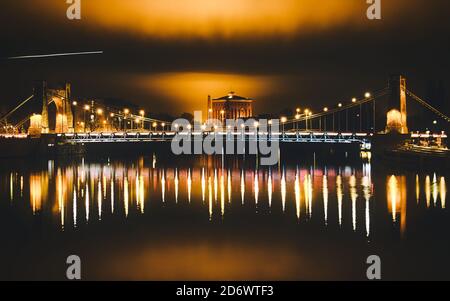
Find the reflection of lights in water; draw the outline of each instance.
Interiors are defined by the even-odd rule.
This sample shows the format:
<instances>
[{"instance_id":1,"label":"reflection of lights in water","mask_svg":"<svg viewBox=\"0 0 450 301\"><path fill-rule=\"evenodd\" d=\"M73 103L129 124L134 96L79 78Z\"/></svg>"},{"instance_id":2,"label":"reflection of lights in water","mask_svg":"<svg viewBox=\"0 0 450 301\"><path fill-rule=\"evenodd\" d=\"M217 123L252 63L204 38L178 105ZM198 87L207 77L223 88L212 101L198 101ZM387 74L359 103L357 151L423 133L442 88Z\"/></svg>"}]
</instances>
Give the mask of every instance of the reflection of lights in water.
<instances>
[{"instance_id":1,"label":"reflection of lights in water","mask_svg":"<svg viewBox=\"0 0 450 301\"><path fill-rule=\"evenodd\" d=\"M282 208L283 212L285 211L286 199L286 182L284 169L283 169L281 181L281 190L282 204Z\"/></svg>"},{"instance_id":2,"label":"reflection of lights in water","mask_svg":"<svg viewBox=\"0 0 450 301\"><path fill-rule=\"evenodd\" d=\"M300 187L300 177L298 169L296 171L295 180L295 184L294 182L295 188L294 187L295 192L295 196L296 210L297 219L300 219L301 208Z\"/></svg>"},{"instance_id":3,"label":"reflection of lights in water","mask_svg":"<svg viewBox=\"0 0 450 301\"><path fill-rule=\"evenodd\" d=\"M138 199L140 200L140 212L143 213L144 213L145 208L145 194L144 183L144 179L142 175L140 175L139 178L139 189L138 191L139 195Z\"/></svg>"},{"instance_id":4,"label":"reflection of lights in water","mask_svg":"<svg viewBox=\"0 0 450 301\"><path fill-rule=\"evenodd\" d=\"M217 202L218 196L218 184L217 173L217 169L215 169L214 172L214 201Z\"/></svg>"},{"instance_id":5,"label":"reflection of lights in water","mask_svg":"<svg viewBox=\"0 0 450 301\"><path fill-rule=\"evenodd\" d=\"M304 187L305 201L307 212L310 219L312 215L312 197L313 193L312 184L312 179L310 174L307 174L304 179Z\"/></svg>"},{"instance_id":6,"label":"reflection of lights in water","mask_svg":"<svg viewBox=\"0 0 450 301\"><path fill-rule=\"evenodd\" d=\"M433 176L432 189L432 193L434 205L436 208L437 203L438 193L439 193L438 188L437 177L435 172Z\"/></svg>"},{"instance_id":7,"label":"reflection of lights in water","mask_svg":"<svg viewBox=\"0 0 450 301\"><path fill-rule=\"evenodd\" d=\"M48 175L45 173L38 173L36 174L31 174L29 179L30 185L30 200L32 208L33 214L38 213L36 212L41 211L43 202L47 199L48 195L47 193L49 184Z\"/></svg>"},{"instance_id":8,"label":"reflection of lights in water","mask_svg":"<svg viewBox=\"0 0 450 301\"><path fill-rule=\"evenodd\" d=\"M52 213L63 229L66 225L65 216L69 217L69 223L73 222L73 227L79 227L84 212L77 212L86 210L86 223L91 218L97 219L96 210L98 210L98 220L104 220L103 208L109 212L108 202L111 201L111 214L120 214L122 201L126 216L133 212L134 201L136 200L138 212L144 213L146 197L150 197L153 191L158 192L160 180L164 203L165 190L174 189L170 180L166 187L165 171L148 169L151 175L147 178L147 170L143 167L136 168L112 163L108 169L99 164L86 165L85 183L80 182L83 175L80 167L74 168L55 169L54 180L50 181L46 169L44 173L30 173L29 178L24 179L25 186L29 184L29 208L35 214L43 210L49 197L47 187L53 186L54 192L51 196ZM343 224L344 183L349 183L349 192L351 200L351 214L353 228L356 232L358 225L362 234L370 237L373 233L371 218L373 186L367 165L361 175L352 171L347 175L337 173L335 183L330 185L332 178L325 173L318 178L307 172L303 176L298 167L295 171L295 181L288 182L291 173L280 167L280 185L282 208L283 212L287 211L288 192L293 192L296 219L300 220L303 215L312 217L313 189L320 188L323 199L323 216L326 226L335 213L339 226ZM202 197L207 204L211 220L215 209L218 214L232 213L226 206L230 201L234 184L241 185L241 199L245 202L245 189L253 190L257 206L267 197L270 211L276 190L275 184L278 185L270 169L266 173L262 173L263 184L259 183L259 171L240 170L240 182L233 183L235 169L217 169L215 175L205 167L201 171L202 179L200 184L200 170L189 168L174 170L182 193L178 197L183 197L183 183L187 183L187 198L193 204L200 195L195 193L202 189ZM389 214L389 219L399 224L402 234L405 228L406 204L406 176L390 176L385 179ZM415 182L416 186L411 186L411 196L422 194L435 203L440 201L443 209L446 205L446 187L445 178L434 174L427 177L414 174L410 180ZM7 172L6 177L13 181L15 197L18 196L20 174ZM214 204L214 176L218 179L218 203ZM333 211L333 196L337 201L337 212ZM425 178L425 188L417 187ZM5 184L6 189L5 194L8 199L8 180ZM120 203L116 209L115 198L120 199ZM150 182L152 191L144 189ZM25 187L23 194L27 195L28 187ZM249 187L245 187L249 179L251 183ZM334 188L337 195L330 194ZM174 194L169 196L174 202ZM357 190L361 184L361 193ZM90 217L90 210L95 215ZM366 202L361 203L363 197Z\"/></svg>"},{"instance_id":9,"label":"reflection of lights in water","mask_svg":"<svg viewBox=\"0 0 450 301\"><path fill-rule=\"evenodd\" d=\"M90 201L89 196L89 190L88 185L86 182L85 195L85 212L86 222L90 221L89 220Z\"/></svg>"},{"instance_id":10,"label":"reflection of lights in water","mask_svg":"<svg viewBox=\"0 0 450 301\"><path fill-rule=\"evenodd\" d=\"M245 200L245 184L244 171L242 171L241 174L241 185L240 183L241 189L241 203L244 204Z\"/></svg>"},{"instance_id":11,"label":"reflection of lights in water","mask_svg":"<svg viewBox=\"0 0 450 301\"><path fill-rule=\"evenodd\" d=\"M13 173L11 173L10 176L10 200L13 201L14 197L14 182Z\"/></svg>"},{"instance_id":12,"label":"reflection of lights in water","mask_svg":"<svg viewBox=\"0 0 450 301\"><path fill-rule=\"evenodd\" d=\"M388 209L392 212L392 216L393 222L397 222L397 214L400 213L400 230L401 234L404 234L406 227L406 181L406 176L397 176L391 175L387 182L387 193Z\"/></svg>"},{"instance_id":13,"label":"reflection of lights in water","mask_svg":"<svg viewBox=\"0 0 450 301\"><path fill-rule=\"evenodd\" d=\"M324 211L324 215L325 225L329 224L328 223L328 198L329 194L328 189L328 179L326 175L324 173L323 178L323 193Z\"/></svg>"},{"instance_id":14,"label":"reflection of lights in water","mask_svg":"<svg viewBox=\"0 0 450 301\"><path fill-rule=\"evenodd\" d=\"M398 185L397 178L393 175L389 178L388 185L388 201L390 200L392 215L392 219L395 223L396 219L396 215L398 206Z\"/></svg>"},{"instance_id":15,"label":"reflection of lights in water","mask_svg":"<svg viewBox=\"0 0 450 301\"><path fill-rule=\"evenodd\" d=\"M232 188L231 177L231 172L232 171L228 170L227 181L227 189L228 199L228 203L231 203Z\"/></svg>"},{"instance_id":16,"label":"reflection of lights in water","mask_svg":"<svg viewBox=\"0 0 450 301\"><path fill-rule=\"evenodd\" d=\"M191 201L191 194L192 184L191 171L189 168L188 173L187 183L188 195L188 200L190 204Z\"/></svg>"},{"instance_id":17,"label":"reflection of lights in water","mask_svg":"<svg viewBox=\"0 0 450 301\"><path fill-rule=\"evenodd\" d=\"M179 186L178 173L178 169L175 169L174 181L175 187L175 200L177 204L178 202L178 198Z\"/></svg>"},{"instance_id":18,"label":"reflection of lights in water","mask_svg":"<svg viewBox=\"0 0 450 301\"><path fill-rule=\"evenodd\" d=\"M64 193L63 189L64 189L62 176L60 170L58 170L57 177L57 191L58 201L60 216L61 226L63 230L64 228L65 222Z\"/></svg>"},{"instance_id":19,"label":"reflection of lights in water","mask_svg":"<svg viewBox=\"0 0 450 301\"><path fill-rule=\"evenodd\" d=\"M24 181L23 176L20 176L20 196L23 197L23 191Z\"/></svg>"},{"instance_id":20,"label":"reflection of lights in water","mask_svg":"<svg viewBox=\"0 0 450 301\"><path fill-rule=\"evenodd\" d=\"M425 192L427 207L430 207L431 197L431 187L430 178L428 174L425 179Z\"/></svg>"},{"instance_id":21,"label":"reflection of lights in water","mask_svg":"<svg viewBox=\"0 0 450 301\"><path fill-rule=\"evenodd\" d=\"M446 184L445 179L446 178L442 177L440 179L440 193L441 205L444 210L446 207Z\"/></svg>"},{"instance_id":22,"label":"reflection of lights in water","mask_svg":"<svg viewBox=\"0 0 450 301\"><path fill-rule=\"evenodd\" d=\"M272 181L272 175L270 170L269 169L268 184L268 197L269 207L271 207L272 203L272 196L273 192Z\"/></svg>"},{"instance_id":23,"label":"reflection of lights in water","mask_svg":"<svg viewBox=\"0 0 450 301\"><path fill-rule=\"evenodd\" d=\"M212 219L213 209L212 205L213 201L212 188L212 184L211 177L208 177L208 197L209 217L210 221Z\"/></svg>"},{"instance_id":24,"label":"reflection of lights in water","mask_svg":"<svg viewBox=\"0 0 450 301\"><path fill-rule=\"evenodd\" d=\"M102 182L98 181L98 190L97 194L98 210L98 217L100 221L102 217L102 190L101 183Z\"/></svg>"},{"instance_id":25,"label":"reflection of lights in water","mask_svg":"<svg viewBox=\"0 0 450 301\"><path fill-rule=\"evenodd\" d=\"M355 175L352 175L350 178L349 182L350 190L350 194L352 205L352 222L353 230L356 231L357 222L356 217L356 203L358 195L357 194L356 183L356 179Z\"/></svg>"},{"instance_id":26,"label":"reflection of lights in water","mask_svg":"<svg viewBox=\"0 0 450 301\"><path fill-rule=\"evenodd\" d=\"M369 237L370 233L370 203L368 199L366 201L365 215L366 231L366 236Z\"/></svg>"},{"instance_id":27,"label":"reflection of lights in water","mask_svg":"<svg viewBox=\"0 0 450 301\"><path fill-rule=\"evenodd\" d=\"M336 189L338 204L338 220L340 227L342 224L342 207L343 193L342 178L339 174L336 178Z\"/></svg>"},{"instance_id":28,"label":"reflection of lights in water","mask_svg":"<svg viewBox=\"0 0 450 301\"><path fill-rule=\"evenodd\" d=\"M129 209L129 194L128 179L126 176L124 179L124 206L125 216L128 217Z\"/></svg>"},{"instance_id":29,"label":"reflection of lights in water","mask_svg":"<svg viewBox=\"0 0 450 301\"><path fill-rule=\"evenodd\" d=\"M82 165L81 170L82 168L81 177L81 182L84 183L85 181L85 171L86 173L85 168L84 158L82 158Z\"/></svg>"},{"instance_id":30,"label":"reflection of lights in water","mask_svg":"<svg viewBox=\"0 0 450 301\"><path fill-rule=\"evenodd\" d=\"M205 202L205 195L206 185L205 174L205 170L206 169L202 168L201 181L202 197L202 202Z\"/></svg>"},{"instance_id":31,"label":"reflection of lights in water","mask_svg":"<svg viewBox=\"0 0 450 301\"><path fill-rule=\"evenodd\" d=\"M220 201L221 213L222 217L223 217L225 209L225 188L224 179L223 170L221 171L220 180Z\"/></svg>"},{"instance_id":32,"label":"reflection of lights in water","mask_svg":"<svg viewBox=\"0 0 450 301\"><path fill-rule=\"evenodd\" d=\"M365 216L366 232L366 236L369 237L370 233L370 203L369 203L371 196L371 186L370 179L368 176L364 176L362 180L363 191L365 202Z\"/></svg>"},{"instance_id":33,"label":"reflection of lights in water","mask_svg":"<svg viewBox=\"0 0 450 301\"><path fill-rule=\"evenodd\" d=\"M419 204L420 198L420 182L419 175L416 175L415 190L416 194L416 198L417 204Z\"/></svg>"},{"instance_id":34,"label":"reflection of lights in water","mask_svg":"<svg viewBox=\"0 0 450 301\"><path fill-rule=\"evenodd\" d=\"M166 187L165 182L166 184L165 176L165 172L164 170L162 171L161 186L162 198L162 202L165 203L165 185Z\"/></svg>"},{"instance_id":35,"label":"reflection of lights in water","mask_svg":"<svg viewBox=\"0 0 450 301\"><path fill-rule=\"evenodd\" d=\"M255 204L258 205L259 191L259 180L258 171L255 172L254 183L254 192L255 200Z\"/></svg>"},{"instance_id":36,"label":"reflection of lights in water","mask_svg":"<svg viewBox=\"0 0 450 301\"><path fill-rule=\"evenodd\" d=\"M111 196L111 213L114 213L114 179L112 178L110 182Z\"/></svg>"},{"instance_id":37,"label":"reflection of lights in water","mask_svg":"<svg viewBox=\"0 0 450 301\"><path fill-rule=\"evenodd\" d=\"M156 167L157 161L156 156L157 155L153 154L152 167L154 170Z\"/></svg>"},{"instance_id":38,"label":"reflection of lights in water","mask_svg":"<svg viewBox=\"0 0 450 301\"><path fill-rule=\"evenodd\" d=\"M107 188L107 179L105 174L103 177L103 186L102 184L103 192L103 196L106 200Z\"/></svg>"},{"instance_id":39,"label":"reflection of lights in water","mask_svg":"<svg viewBox=\"0 0 450 301\"><path fill-rule=\"evenodd\" d=\"M73 220L74 226L76 229L77 225L77 197L76 188L74 185L73 192Z\"/></svg>"}]
</instances>

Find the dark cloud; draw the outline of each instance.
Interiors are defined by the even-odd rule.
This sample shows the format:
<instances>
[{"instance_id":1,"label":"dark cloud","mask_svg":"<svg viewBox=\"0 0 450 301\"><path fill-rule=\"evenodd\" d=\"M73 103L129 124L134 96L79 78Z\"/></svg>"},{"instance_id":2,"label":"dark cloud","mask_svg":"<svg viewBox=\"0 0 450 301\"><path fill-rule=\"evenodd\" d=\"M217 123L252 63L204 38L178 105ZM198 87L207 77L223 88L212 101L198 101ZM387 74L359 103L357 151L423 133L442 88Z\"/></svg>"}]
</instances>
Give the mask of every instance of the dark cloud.
<instances>
[{"instance_id":1,"label":"dark cloud","mask_svg":"<svg viewBox=\"0 0 450 301\"><path fill-rule=\"evenodd\" d=\"M141 86L146 79L154 79L163 74L204 73L231 74L253 78L275 79L270 90L247 92L259 96L257 112L272 110L274 101L281 106L292 107L302 102L309 106L313 104L318 106L342 99L346 99L367 89L382 88L386 83L388 73L405 73L408 77L410 86L419 93L424 93L424 86L429 79L442 79L448 87L450 83L448 54L450 49L449 35L450 25L445 15L450 7L447 1L398 1L400 6L387 6L393 10L384 9L382 21L364 21L364 10L357 23L338 22L325 28L312 26L288 36L281 34L230 37L214 36L207 38L199 36L165 38L127 29L111 28L66 20L64 15L56 17L53 12L46 14L46 3L51 6L52 1L38 1L45 4L34 8L29 1L14 1L6 0L0 14L1 25L0 34L1 43L0 56L5 57L16 55L98 50L106 51L100 56L40 59L21 61L2 61L0 77L2 84L0 95L3 104L10 105L30 92L33 79L45 79L52 81L68 80L73 83L75 94L80 96L113 97L125 98L138 104L155 107L159 110L177 113L181 110L188 110L193 99L214 92L202 91L198 94L186 90L186 98L175 97L168 90L174 87ZM224 86L236 86L237 83L227 82Z\"/></svg>"}]
</instances>

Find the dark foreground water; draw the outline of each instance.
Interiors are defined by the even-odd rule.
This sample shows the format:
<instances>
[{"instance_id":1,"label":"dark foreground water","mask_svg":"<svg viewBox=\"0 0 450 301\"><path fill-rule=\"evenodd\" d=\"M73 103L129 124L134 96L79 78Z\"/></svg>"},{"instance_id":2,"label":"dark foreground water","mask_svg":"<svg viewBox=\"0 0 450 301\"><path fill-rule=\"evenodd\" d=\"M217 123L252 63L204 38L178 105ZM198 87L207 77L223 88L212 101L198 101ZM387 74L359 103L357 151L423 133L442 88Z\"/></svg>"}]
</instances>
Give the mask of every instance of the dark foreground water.
<instances>
[{"instance_id":1,"label":"dark foreground water","mask_svg":"<svg viewBox=\"0 0 450 301\"><path fill-rule=\"evenodd\" d=\"M257 166L253 159L224 161L219 158L200 158L188 160L160 159L157 154L146 157L60 160L31 161L1 161L0 174L0 279L65 279L67 256L74 254L80 256L82 263L82 277L86 280L361 280L366 278L366 257L374 254L382 257L382 279L450 279L450 215L446 205L448 174L436 171L418 172L391 167L376 166L365 160L357 160L352 163L326 165L322 163L283 162L272 168Z\"/></svg>"}]
</instances>

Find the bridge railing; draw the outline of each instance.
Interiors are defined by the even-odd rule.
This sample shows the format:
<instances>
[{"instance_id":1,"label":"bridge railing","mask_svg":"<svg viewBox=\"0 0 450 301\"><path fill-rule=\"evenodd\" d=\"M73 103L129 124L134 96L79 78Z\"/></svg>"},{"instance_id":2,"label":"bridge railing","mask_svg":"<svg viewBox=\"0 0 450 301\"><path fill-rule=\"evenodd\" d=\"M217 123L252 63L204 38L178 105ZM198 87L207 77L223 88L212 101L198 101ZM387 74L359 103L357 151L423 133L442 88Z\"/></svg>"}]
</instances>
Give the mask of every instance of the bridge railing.
<instances>
[{"instance_id":1,"label":"bridge railing","mask_svg":"<svg viewBox=\"0 0 450 301\"><path fill-rule=\"evenodd\" d=\"M164 132L129 132L107 133L89 133L67 134L58 134L58 138L64 142L85 143L91 143L130 142L158 142L171 141L175 139L181 138L189 141L193 141L198 139L202 140L209 135L213 135L225 141L256 141L306 143L355 143L363 145L369 144L372 134L362 133L304 132L284 132L228 132L184 132L179 133L173 132Z\"/></svg>"}]
</instances>

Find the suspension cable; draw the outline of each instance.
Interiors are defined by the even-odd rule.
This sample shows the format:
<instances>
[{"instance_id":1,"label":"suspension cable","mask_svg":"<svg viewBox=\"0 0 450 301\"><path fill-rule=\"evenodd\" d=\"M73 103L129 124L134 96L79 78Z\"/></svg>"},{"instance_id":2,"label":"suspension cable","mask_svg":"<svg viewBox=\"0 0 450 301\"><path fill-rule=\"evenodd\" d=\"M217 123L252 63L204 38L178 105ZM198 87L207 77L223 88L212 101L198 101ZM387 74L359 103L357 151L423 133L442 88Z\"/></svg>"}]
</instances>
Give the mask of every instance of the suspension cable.
<instances>
[{"instance_id":1,"label":"suspension cable","mask_svg":"<svg viewBox=\"0 0 450 301\"><path fill-rule=\"evenodd\" d=\"M17 106L12 110L2 117L1 116L0 122L2 122L8 118L10 116L16 111L24 105L31 99L35 96L33 95L32 95L23 101Z\"/></svg>"},{"instance_id":2,"label":"suspension cable","mask_svg":"<svg viewBox=\"0 0 450 301\"><path fill-rule=\"evenodd\" d=\"M333 114L338 113L342 111L362 105L375 100L376 99L383 96L387 95L389 91L390 90L386 87L374 93L371 97L365 98L361 100L357 100L356 102L348 104L338 108L328 110L327 112L322 112L314 114L310 116L306 116L302 115L303 116L298 119L292 119L285 122L285 124L288 124L300 122L307 120L310 120Z\"/></svg>"},{"instance_id":3,"label":"suspension cable","mask_svg":"<svg viewBox=\"0 0 450 301\"><path fill-rule=\"evenodd\" d=\"M450 122L450 117L441 112L437 109L413 93L411 91L407 90L407 94L410 96L420 104L427 108L433 112L437 115L445 120L445 121Z\"/></svg>"}]
</instances>

